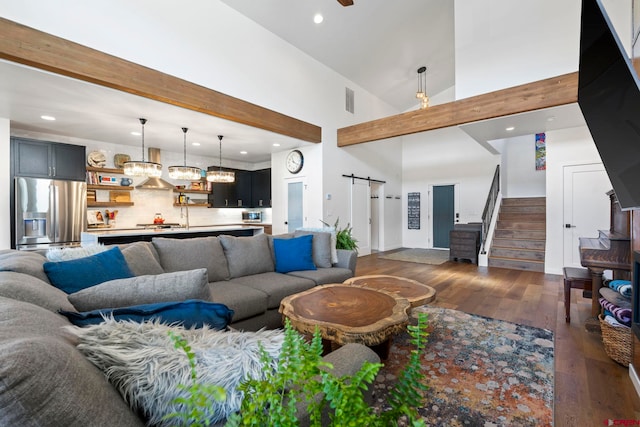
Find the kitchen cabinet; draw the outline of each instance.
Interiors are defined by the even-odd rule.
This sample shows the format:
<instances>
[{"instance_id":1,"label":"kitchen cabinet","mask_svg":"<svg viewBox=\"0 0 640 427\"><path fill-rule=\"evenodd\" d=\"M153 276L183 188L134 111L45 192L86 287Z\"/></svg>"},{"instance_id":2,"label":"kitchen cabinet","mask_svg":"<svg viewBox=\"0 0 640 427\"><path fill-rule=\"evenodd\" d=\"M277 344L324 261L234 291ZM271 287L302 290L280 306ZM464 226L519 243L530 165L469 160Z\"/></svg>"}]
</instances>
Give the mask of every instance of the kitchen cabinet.
<instances>
[{"instance_id":1,"label":"kitchen cabinet","mask_svg":"<svg viewBox=\"0 0 640 427\"><path fill-rule=\"evenodd\" d=\"M264 207L271 207L271 168L254 171L252 173L252 189L251 206L255 208Z\"/></svg>"},{"instance_id":2,"label":"kitchen cabinet","mask_svg":"<svg viewBox=\"0 0 640 427\"><path fill-rule=\"evenodd\" d=\"M208 197L212 207L217 208L237 207L242 208L267 207L271 206L271 169L266 169L255 171L251 171L235 169L223 169L235 172L235 183L214 183L212 186L212 194ZM210 167L210 171L216 167Z\"/></svg>"},{"instance_id":3,"label":"kitchen cabinet","mask_svg":"<svg viewBox=\"0 0 640 427\"><path fill-rule=\"evenodd\" d=\"M13 137L11 141L11 148L14 172L15 176L85 181L86 150L84 146L51 142Z\"/></svg>"}]
</instances>

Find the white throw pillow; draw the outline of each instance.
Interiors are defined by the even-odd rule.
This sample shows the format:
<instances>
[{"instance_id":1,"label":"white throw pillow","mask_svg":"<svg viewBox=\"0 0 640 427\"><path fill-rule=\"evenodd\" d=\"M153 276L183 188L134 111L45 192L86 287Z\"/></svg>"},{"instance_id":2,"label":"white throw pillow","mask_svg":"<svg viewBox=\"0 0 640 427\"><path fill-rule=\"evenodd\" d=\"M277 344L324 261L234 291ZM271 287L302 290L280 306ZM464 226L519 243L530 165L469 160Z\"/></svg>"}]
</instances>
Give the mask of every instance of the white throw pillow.
<instances>
[{"instance_id":1,"label":"white throw pillow","mask_svg":"<svg viewBox=\"0 0 640 427\"><path fill-rule=\"evenodd\" d=\"M48 260L54 262L67 261L87 257L110 249L110 247L102 244L94 244L92 245L78 247L58 248L51 248L47 251L46 256Z\"/></svg>"}]
</instances>

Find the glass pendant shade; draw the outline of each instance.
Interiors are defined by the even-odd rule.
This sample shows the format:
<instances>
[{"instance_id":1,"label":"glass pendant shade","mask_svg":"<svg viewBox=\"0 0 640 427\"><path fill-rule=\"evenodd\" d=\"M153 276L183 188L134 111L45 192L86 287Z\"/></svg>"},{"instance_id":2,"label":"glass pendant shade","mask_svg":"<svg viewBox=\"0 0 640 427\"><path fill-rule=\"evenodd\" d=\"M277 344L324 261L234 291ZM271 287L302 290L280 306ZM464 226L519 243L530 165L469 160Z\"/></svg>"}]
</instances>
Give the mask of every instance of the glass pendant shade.
<instances>
[{"instance_id":1,"label":"glass pendant shade","mask_svg":"<svg viewBox=\"0 0 640 427\"><path fill-rule=\"evenodd\" d=\"M233 183L235 180L235 173L231 171L214 170L212 171L208 171L206 177L207 181L217 183Z\"/></svg>"},{"instance_id":2,"label":"glass pendant shade","mask_svg":"<svg viewBox=\"0 0 640 427\"><path fill-rule=\"evenodd\" d=\"M196 167L186 165L186 134L189 128L182 128L184 135L184 166L169 166L168 170L170 178L178 180L200 180L201 176L201 169Z\"/></svg>"},{"instance_id":3,"label":"glass pendant shade","mask_svg":"<svg viewBox=\"0 0 640 427\"><path fill-rule=\"evenodd\" d=\"M141 117L139 120L142 126L142 161L128 161L123 164L123 171L126 176L132 176L161 177L162 173L162 165L158 163L145 161L144 152L144 126L147 120Z\"/></svg>"},{"instance_id":4,"label":"glass pendant shade","mask_svg":"<svg viewBox=\"0 0 640 427\"><path fill-rule=\"evenodd\" d=\"M129 162L125 162L123 166L124 174L128 176L137 176L154 177L158 178L162 176L162 165L157 163L152 162L136 161L131 161Z\"/></svg>"},{"instance_id":5,"label":"glass pendant shade","mask_svg":"<svg viewBox=\"0 0 640 427\"><path fill-rule=\"evenodd\" d=\"M206 178L207 181L217 183L233 183L235 180L235 173L232 171L226 171L222 170L221 155L221 143L223 136L218 134L219 142L219 169L215 170L207 171Z\"/></svg>"},{"instance_id":6,"label":"glass pendant shade","mask_svg":"<svg viewBox=\"0 0 640 427\"><path fill-rule=\"evenodd\" d=\"M426 71L427 69L424 65L417 70L418 76L418 89L416 93L416 97L420 102L420 109L424 109L428 108L429 104L429 98L426 94Z\"/></svg>"}]
</instances>

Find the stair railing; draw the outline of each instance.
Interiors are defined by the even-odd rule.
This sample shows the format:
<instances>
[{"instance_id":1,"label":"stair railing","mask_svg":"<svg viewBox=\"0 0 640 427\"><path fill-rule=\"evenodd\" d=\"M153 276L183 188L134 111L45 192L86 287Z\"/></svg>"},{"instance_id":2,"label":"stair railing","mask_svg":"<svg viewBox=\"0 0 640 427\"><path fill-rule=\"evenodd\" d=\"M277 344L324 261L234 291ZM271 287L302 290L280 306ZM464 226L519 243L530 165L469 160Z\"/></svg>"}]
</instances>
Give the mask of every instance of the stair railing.
<instances>
[{"instance_id":1,"label":"stair railing","mask_svg":"<svg viewBox=\"0 0 640 427\"><path fill-rule=\"evenodd\" d=\"M497 165L496 168L485 206L482 216L482 238L481 253L486 255L486 250L485 246L488 235L488 233L491 222L498 197L500 190L500 165Z\"/></svg>"}]
</instances>

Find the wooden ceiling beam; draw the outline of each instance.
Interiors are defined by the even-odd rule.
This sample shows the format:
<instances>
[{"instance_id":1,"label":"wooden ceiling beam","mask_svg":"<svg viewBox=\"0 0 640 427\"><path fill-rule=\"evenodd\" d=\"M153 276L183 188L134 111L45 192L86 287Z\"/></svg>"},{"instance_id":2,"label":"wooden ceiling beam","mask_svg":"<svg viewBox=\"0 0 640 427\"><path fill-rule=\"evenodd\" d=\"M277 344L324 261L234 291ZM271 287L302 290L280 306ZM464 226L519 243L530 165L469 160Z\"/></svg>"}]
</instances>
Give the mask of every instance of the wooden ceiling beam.
<instances>
[{"instance_id":1,"label":"wooden ceiling beam","mask_svg":"<svg viewBox=\"0 0 640 427\"><path fill-rule=\"evenodd\" d=\"M321 128L317 126L167 74L122 59L17 23L0 17L0 58L14 62L118 90L202 113L314 143L321 143Z\"/></svg>"},{"instance_id":2,"label":"wooden ceiling beam","mask_svg":"<svg viewBox=\"0 0 640 427\"><path fill-rule=\"evenodd\" d=\"M339 3L343 6L350 6L354 4L355 3L351 0L338 0Z\"/></svg>"},{"instance_id":3,"label":"wooden ceiling beam","mask_svg":"<svg viewBox=\"0 0 640 427\"><path fill-rule=\"evenodd\" d=\"M577 102L578 73L574 72L493 92L438 105L422 110L417 110L337 129L337 146L342 147L448 127L536 110L569 104Z\"/></svg>"}]
</instances>

